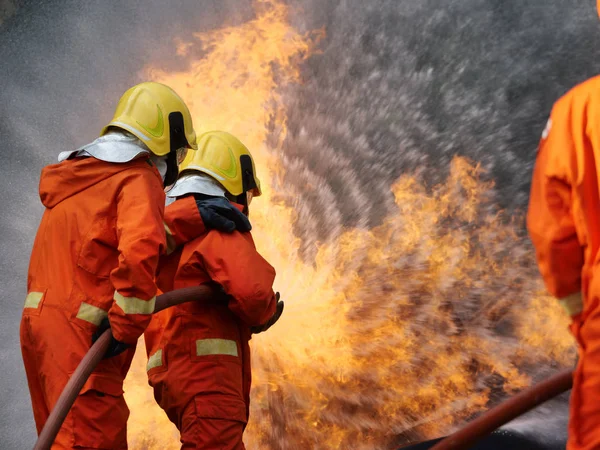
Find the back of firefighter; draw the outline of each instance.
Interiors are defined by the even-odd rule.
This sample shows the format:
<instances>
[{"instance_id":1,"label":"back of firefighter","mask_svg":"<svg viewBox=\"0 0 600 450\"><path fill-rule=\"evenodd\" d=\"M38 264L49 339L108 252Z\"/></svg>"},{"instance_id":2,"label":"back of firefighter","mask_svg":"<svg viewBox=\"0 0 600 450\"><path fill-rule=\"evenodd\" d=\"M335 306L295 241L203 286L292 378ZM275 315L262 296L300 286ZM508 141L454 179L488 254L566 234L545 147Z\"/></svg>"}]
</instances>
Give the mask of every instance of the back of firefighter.
<instances>
[{"instance_id":1,"label":"back of firefighter","mask_svg":"<svg viewBox=\"0 0 600 450\"><path fill-rule=\"evenodd\" d=\"M579 345L580 356L575 373L571 399L568 450L600 449L600 259L598 250L600 245L600 187L598 177L600 173L600 77L595 77L575 87L555 103L540 142L533 177L527 222L530 235L535 247L539 268L549 292L555 296L571 317L571 330Z\"/></svg>"},{"instance_id":2,"label":"back of firefighter","mask_svg":"<svg viewBox=\"0 0 600 450\"><path fill-rule=\"evenodd\" d=\"M148 376L157 402L181 433L182 449L243 449L242 436L248 419L251 375L249 340L253 331L263 331L270 326L283 305L271 289L275 278L275 270L256 250L250 233L210 231L186 243L183 247L161 260L157 282L160 289L166 291L209 283L218 283L229 296L229 300L204 304L191 302L168 309L156 315L144 334L148 355ZM178 199L167 207L167 214L185 219L186 211L179 205L190 196L208 201L226 197L234 202L247 214L252 197L261 193L252 158L245 146L236 138L228 133L216 131L203 134L198 140L198 151L189 155L182 164L180 178L167 196Z\"/></svg>"},{"instance_id":3,"label":"back of firefighter","mask_svg":"<svg viewBox=\"0 0 600 450\"><path fill-rule=\"evenodd\" d=\"M33 245L27 283L27 294L20 329L21 345L37 430L41 431L63 388L99 332L111 327L114 338L104 359L90 377L75 402L53 445L53 449L89 448L100 449L127 449L126 426L129 411L123 397L122 385L134 354L136 341L149 323L156 296L155 274L159 257L167 245L164 220L164 186L175 182L178 174L177 159L182 159L187 148L196 149L196 138L187 106L175 92L162 84L148 82L132 87L120 99L113 120L103 129L99 138L78 150L60 153L59 163L43 168L39 189L42 202L46 208ZM193 201L186 204L190 220L198 231L209 225L202 220L202 209ZM184 241L190 228L172 224L168 235L171 242Z\"/></svg>"}]
</instances>

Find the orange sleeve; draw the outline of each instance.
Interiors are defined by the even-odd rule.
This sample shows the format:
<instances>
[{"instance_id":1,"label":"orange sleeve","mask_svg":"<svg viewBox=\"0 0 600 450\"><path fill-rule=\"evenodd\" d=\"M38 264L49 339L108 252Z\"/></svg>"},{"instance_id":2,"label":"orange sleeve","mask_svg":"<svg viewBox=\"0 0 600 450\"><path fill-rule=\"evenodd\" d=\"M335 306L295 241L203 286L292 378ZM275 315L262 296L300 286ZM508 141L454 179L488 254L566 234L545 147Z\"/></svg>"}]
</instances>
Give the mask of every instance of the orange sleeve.
<instances>
[{"instance_id":1,"label":"orange sleeve","mask_svg":"<svg viewBox=\"0 0 600 450\"><path fill-rule=\"evenodd\" d=\"M177 247L198 237L206 231L205 226L200 215L196 202L193 196L189 196L175 201L165 208L164 224L167 240L167 254L172 253Z\"/></svg>"},{"instance_id":2,"label":"orange sleeve","mask_svg":"<svg viewBox=\"0 0 600 450\"><path fill-rule=\"evenodd\" d=\"M118 341L134 344L150 322L156 298L157 288L154 280L160 254L165 250L165 235L163 223L164 205L164 193L159 179L149 169L138 173L129 174L122 184L118 195L116 208L117 222L116 230L118 239L119 261L118 267L110 273L111 281L115 289L114 302L109 312L109 317L113 334Z\"/></svg>"},{"instance_id":3,"label":"orange sleeve","mask_svg":"<svg viewBox=\"0 0 600 450\"><path fill-rule=\"evenodd\" d=\"M229 303L229 309L249 326L255 326L263 324L274 314L276 307L276 302L272 286L276 275L275 270L256 250L250 233L241 233L237 231L230 233L223 233L213 230L203 240L194 254L202 263L212 280L220 284L226 293L232 297Z\"/></svg>"},{"instance_id":4,"label":"orange sleeve","mask_svg":"<svg viewBox=\"0 0 600 450\"><path fill-rule=\"evenodd\" d=\"M527 220L528 231L535 248L538 265L548 291L557 298L563 298L581 291L581 275L584 259L583 249L579 242L572 213L572 173L570 162L576 150L574 141L571 136L570 105L563 103L555 106L541 141L534 169Z\"/></svg>"}]
</instances>

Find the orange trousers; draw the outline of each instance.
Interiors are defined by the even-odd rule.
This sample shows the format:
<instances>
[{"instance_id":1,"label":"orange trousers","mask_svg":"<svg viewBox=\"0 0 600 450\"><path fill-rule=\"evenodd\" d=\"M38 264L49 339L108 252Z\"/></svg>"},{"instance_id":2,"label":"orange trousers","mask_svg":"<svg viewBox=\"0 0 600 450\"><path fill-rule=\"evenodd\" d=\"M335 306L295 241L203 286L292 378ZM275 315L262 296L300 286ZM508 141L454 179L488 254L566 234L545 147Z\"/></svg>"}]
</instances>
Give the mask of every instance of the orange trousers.
<instances>
[{"instance_id":1,"label":"orange trousers","mask_svg":"<svg viewBox=\"0 0 600 450\"><path fill-rule=\"evenodd\" d=\"M45 308L41 315L24 315L21 322L21 347L31 398L34 417L38 434L40 433L69 378L74 369L89 346L91 333L87 334L69 324L62 311L54 308ZM127 450L127 420L129 416L129 410L124 399L120 375L112 371L103 373L94 372L75 401L51 448L55 450L78 449L104 449ZM112 361L100 362L103 367L117 363L117 358L128 367L128 363L134 352L129 350ZM78 340L80 333L86 335L83 341Z\"/></svg>"},{"instance_id":2,"label":"orange trousers","mask_svg":"<svg viewBox=\"0 0 600 450\"><path fill-rule=\"evenodd\" d=\"M180 430L182 447L181 450L190 450L194 449L203 450L246 450L242 440L244 429L246 424L239 421L213 417L206 417L212 415L205 413L206 409L202 404L202 396L198 396L189 403L182 413Z\"/></svg>"},{"instance_id":3,"label":"orange trousers","mask_svg":"<svg viewBox=\"0 0 600 450\"><path fill-rule=\"evenodd\" d=\"M574 323L571 329L579 344L579 359L574 377L570 408L569 435L567 450L591 450L600 449L600 306L586 310L586 316L582 324Z\"/></svg>"}]
</instances>

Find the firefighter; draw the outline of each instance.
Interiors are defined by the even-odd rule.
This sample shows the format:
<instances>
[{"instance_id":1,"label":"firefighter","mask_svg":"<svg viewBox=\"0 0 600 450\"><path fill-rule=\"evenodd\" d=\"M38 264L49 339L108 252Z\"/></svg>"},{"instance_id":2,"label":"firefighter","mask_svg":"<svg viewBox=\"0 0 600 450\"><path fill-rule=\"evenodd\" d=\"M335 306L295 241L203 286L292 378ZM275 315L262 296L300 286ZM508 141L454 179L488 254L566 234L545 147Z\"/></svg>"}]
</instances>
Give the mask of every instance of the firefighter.
<instances>
[{"instance_id":1,"label":"firefighter","mask_svg":"<svg viewBox=\"0 0 600 450\"><path fill-rule=\"evenodd\" d=\"M534 169L527 220L528 231L535 247L538 265L548 291L555 296L571 318L570 329L579 346L579 358L574 377L571 397L568 445L568 450L588 450L600 448L600 257L600 188L598 178L600 170L600 77L594 77L574 87L555 103L541 138Z\"/></svg>"},{"instance_id":2,"label":"firefighter","mask_svg":"<svg viewBox=\"0 0 600 450\"><path fill-rule=\"evenodd\" d=\"M189 110L180 97L170 88L158 83L146 82L132 87L120 99L113 118L95 141L76 150L60 153L58 163L42 169L39 191L45 210L32 249L27 282L27 293L20 329L21 346L37 430L40 432L65 385L96 337L110 326L114 337L109 350L80 393L56 438L53 449L89 448L102 449L127 449L126 424L129 412L123 397L122 385L134 354L136 341L149 323L156 296L155 273L159 257L167 245L164 220L164 186L175 183L178 173L178 158L182 159L188 149L196 150L196 138ZM212 226L230 228L232 224L249 230L247 218L224 200L220 205L187 202L189 221L195 225L195 235ZM169 229L169 240L173 246L188 239L191 228L172 225Z\"/></svg>"},{"instance_id":3,"label":"firefighter","mask_svg":"<svg viewBox=\"0 0 600 450\"><path fill-rule=\"evenodd\" d=\"M155 315L145 333L145 339L148 356L148 376L157 402L181 433L182 449L243 449L242 436L248 419L251 376L249 341L252 333L264 332L277 320L284 306L272 289L276 271L256 250L250 233L210 231L194 239L161 260L157 280L158 287L164 291L216 282L229 296L228 302L216 300L213 304L188 303L173 307ZM252 198L262 194L250 151L236 138L225 132L213 131L203 134L198 141L198 151L187 156L181 167L180 177L167 197L178 199L166 207L167 215L185 220L186 210L181 204L189 198L210 201L227 198L247 215Z\"/></svg>"}]
</instances>

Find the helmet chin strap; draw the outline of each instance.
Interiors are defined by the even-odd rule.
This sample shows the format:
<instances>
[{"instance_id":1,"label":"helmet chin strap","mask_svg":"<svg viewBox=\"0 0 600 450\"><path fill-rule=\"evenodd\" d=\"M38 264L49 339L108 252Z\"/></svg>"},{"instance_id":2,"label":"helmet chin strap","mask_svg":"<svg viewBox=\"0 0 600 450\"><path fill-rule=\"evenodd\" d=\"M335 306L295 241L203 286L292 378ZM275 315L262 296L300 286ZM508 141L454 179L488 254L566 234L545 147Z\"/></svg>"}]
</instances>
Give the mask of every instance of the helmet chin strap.
<instances>
[{"instance_id":1,"label":"helmet chin strap","mask_svg":"<svg viewBox=\"0 0 600 450\"><path fill-rule=\"evenodd\" d=\"M164 185L165 187L173 185L177 180L179 172L177 157L177 152L171 151L165 158L166 169L165 173L163 177Z\"/></svg>"},{"instance_id":2,"label":"helmet chin strap","mask_svg":"<svg viewBox=\"0 0 600 450\"><path fill-rule=\"evenodd\" d=\"M226 195L230 200L243 206L243 214L249 217L249 207L247 199L247 195L245 191L243 193L237 196L227 195L226 193Z\"/></svg>"}]
</instances>

